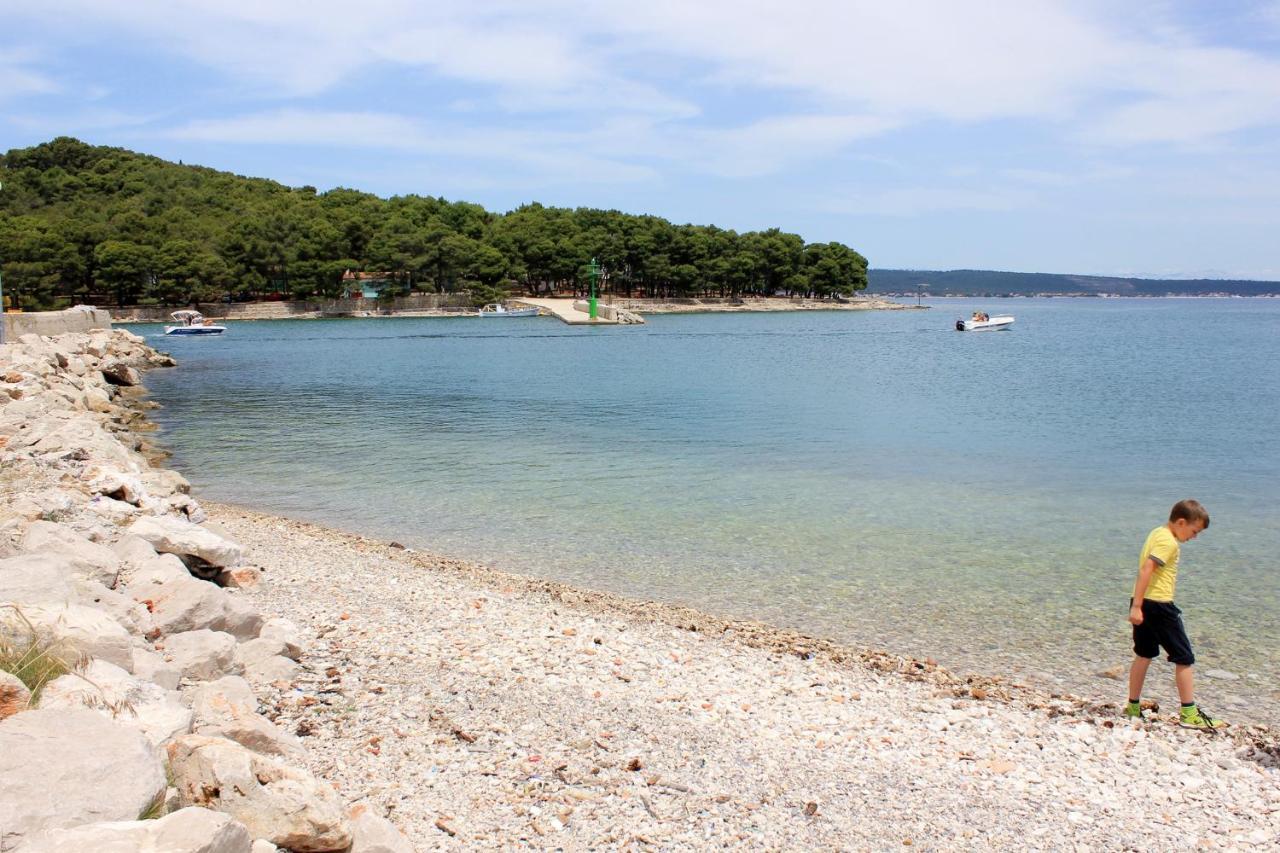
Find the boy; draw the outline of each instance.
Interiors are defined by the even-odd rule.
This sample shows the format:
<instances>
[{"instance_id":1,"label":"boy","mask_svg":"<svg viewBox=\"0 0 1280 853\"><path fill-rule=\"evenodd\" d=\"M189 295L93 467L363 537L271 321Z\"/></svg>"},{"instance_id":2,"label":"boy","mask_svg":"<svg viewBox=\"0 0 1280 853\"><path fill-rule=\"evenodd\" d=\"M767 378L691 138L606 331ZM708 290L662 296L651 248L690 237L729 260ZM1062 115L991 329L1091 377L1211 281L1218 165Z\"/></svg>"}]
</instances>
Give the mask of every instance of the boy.
<instances>
[{"instance_id":1,"label":"boy","mask_svg":"<svg viewBox=\"0 0 1280 853\"><path fill-rule=\"evenodd\" d=\"M1181 611L1173 604L1181 543L1190 541L1209 526L1209 514L1197 500L1181 500L1173 506L1167 523L1152 530L1142 548L1138 575L1130 603L1129 621L1133 626L1134 658L1129 675L1129 701L1124 711L1125 716L1141 718L1140 696L1150 662L1158 656L1160 647L1164 648L1170 661L1175 664L1175 680L1181 702L1180 723L1182 727L1213 731L1225 724L1198 707L1194 699L1193 653L1181 619Z\"/></svg>"}]
</instances>

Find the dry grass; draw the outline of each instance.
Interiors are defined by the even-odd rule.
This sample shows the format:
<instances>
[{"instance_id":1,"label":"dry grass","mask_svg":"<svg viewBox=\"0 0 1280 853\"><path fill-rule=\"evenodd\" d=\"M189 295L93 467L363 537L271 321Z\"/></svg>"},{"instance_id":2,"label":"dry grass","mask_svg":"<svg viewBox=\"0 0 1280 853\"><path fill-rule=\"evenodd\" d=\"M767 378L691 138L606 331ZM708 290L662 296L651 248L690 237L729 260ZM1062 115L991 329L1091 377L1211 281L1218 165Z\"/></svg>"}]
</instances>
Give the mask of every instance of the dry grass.
<instances>
[{"instance_id":1,"label":"dry grass","mask_svg":"<svg viewBox=\"0 0 1280 853\"><path fill-rule=\"evenodd\" d=\"M26 627L25 635L17 638L0 635L0 669L15 676L25 684L31 694L30 705L36 706L40 693L46 684L59 677L82 667L84 661L81 655L59 643L43 639L17 605L0 605L0 609L10 609Z\"/></svg>"}]
</instances>

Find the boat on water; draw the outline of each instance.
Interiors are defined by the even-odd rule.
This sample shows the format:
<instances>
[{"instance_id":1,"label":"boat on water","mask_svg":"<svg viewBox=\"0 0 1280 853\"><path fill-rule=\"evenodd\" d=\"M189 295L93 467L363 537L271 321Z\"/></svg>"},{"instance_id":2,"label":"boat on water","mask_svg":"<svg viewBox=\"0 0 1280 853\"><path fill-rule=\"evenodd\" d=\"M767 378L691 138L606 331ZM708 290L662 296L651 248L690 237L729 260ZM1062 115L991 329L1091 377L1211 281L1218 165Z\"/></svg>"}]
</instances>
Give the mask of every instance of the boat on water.
<instances>
[{"instance_id":1,"label":"boat on water","mask_svg":"<svg viewBox=\"0 0 1280 853\"><path fill-rule=\"evenodd\" d=\"M180 325L165 325L163 334L171 336L220 335L226 331L226 327L215 323L210 319L204 317L200 312L192 310L179 310L171 313L170 317Z\"/></svg>"},{"instance_id":2,"label":"boat on water","mask_svg":"<svg viewBox=\"0 0 1280 853\"><path fill-rule=\"evenodd\" d=\"M484 317L500 317L504 318L527 317L537 316L540 310L535 307L525 307L508 309L504 304L498 303L491 303L480 309L479 316Z\"/></svg>"},{"instance_id":3,"label":"boat on water","mask_svg":"<svg viewBox=\"0 0 1280 853\"><path fill-rule=\"evenodd\" d=\"M958 319L955 324L956 331L996 331L1008 329L1014 322L1014 317L1009 315L991 316L983 312L975 312L970 319Z\"/></svg>"}]
</instances>

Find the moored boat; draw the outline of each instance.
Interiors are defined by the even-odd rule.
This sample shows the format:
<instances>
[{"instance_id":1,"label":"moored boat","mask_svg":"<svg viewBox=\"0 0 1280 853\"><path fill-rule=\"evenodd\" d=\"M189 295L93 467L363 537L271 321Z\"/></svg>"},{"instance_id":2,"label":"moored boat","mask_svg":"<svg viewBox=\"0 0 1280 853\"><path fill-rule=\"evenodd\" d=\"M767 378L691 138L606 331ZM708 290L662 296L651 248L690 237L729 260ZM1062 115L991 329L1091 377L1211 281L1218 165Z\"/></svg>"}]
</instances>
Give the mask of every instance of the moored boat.
<instances>
[{"instance_id":1,"label":"moored boat","mask_svg":"<svg viewBox=\"0 0 1280 853\"><path fill-rule=\"evenodd\" d=\"M480 309L479 316L484 317L499 317L508 318L537 316L540 310L535 307L527 307L508 309L504 304L498 303L491 303Z\"/></svg>"},{"instance_id":2,"label":"moored boat","mask_svg":"<svg viewBox=\"0 0 1280 853\"><path fill-rule=\"evenodd\" d=\"M192 310L179 310L171 313L171 317L181 325L165 325L164 335L171 336L220 335L226 331L226 327L215 323L210 319L204 317L200 312Z\"/></svg>"}]
</instances>

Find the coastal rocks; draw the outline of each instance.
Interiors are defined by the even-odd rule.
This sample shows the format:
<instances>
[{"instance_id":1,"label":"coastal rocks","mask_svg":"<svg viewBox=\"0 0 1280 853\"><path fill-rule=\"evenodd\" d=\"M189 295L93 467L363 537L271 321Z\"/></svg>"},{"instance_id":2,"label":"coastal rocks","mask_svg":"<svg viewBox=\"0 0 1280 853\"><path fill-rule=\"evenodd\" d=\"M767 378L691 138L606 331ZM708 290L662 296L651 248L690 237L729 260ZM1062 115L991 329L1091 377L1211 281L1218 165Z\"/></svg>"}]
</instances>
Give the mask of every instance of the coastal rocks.
<instances>
[{"instance_id":1,"label":"coastal rocks","mask_svg":"<svg viewBox=\"0 0 1280 853\"><path fill-rule=\"evenodd\" d=\"M135 386L141 384L141 378L137 370L131 366L121 361L113 360L102 364L100 369L103 376L109 384L120 386Z\"/></svg>"},{"instance_id":2,"label":"coastal rocks","mask_svg":"<svg viewBox=\"0 0 1280 853\"><path fill-rule=\"evenodd\" d=\"M20 713L0 723L0 849L12 849L26 837L41 831L104 821L135 820L162 800L167 785L160 756L139 732L88 710L35 710Z\"/></svg>"},{"instance_id":3,"label":"coastal rocks","mask_svg":"<svg viewBox=\"0 0 1280 853\"><path fill-rule=\"evenodd\" d=\"M180 670L183 678L206 681L217 679L228 673L241 668L235 662L236 638L228 633L203 629L171 634L163 639L164 655Z\"/></svg>"},{"instance_id":4,"label":"coastal rocks","mask_svg":"<svg viewBox=\"0 0 1280 853\"><path fill-rule=\"evenodd\" d=\"M133 672L139 679L153 683L167 690L177 690L183 673L179 667L165 660L162 655L148 648L139 648L135 646L132 652L133 658Z\"/></svg>"},{"instance_id":5,"label":"coastal rocks","mask_svg":"<svg viewBox=\"0 0 1280 853\"><path fill-rule=\"evenodd\" d=\"M98 582L111 589L116 585L120 569L120 559L111 549L87 539L65 525L46 521L35 521L28 528L23 538L22 547L29 552L44 552L62 555L70 560L79 576Z\"/></svg>"},{"instance_id":6,"label":"coastal rocks","mask_svg":"<svg viewBox=\"0 0 1280 853\"><path fill-rule=\"evenodd\" d=\"M26 686L20 679L6 671L0 670L0 720L3 720L17 713L27 710L30 703L30 692Z\"/></svg>"},{"instance_id":7,"label":"coastal rocks","mask_svg":"<svg viewBox=\"0 0 1280 853\"><path fill-rule=\"evenodd\" d=\"M192 578L179 563L177 568L166 561L152 561L131 580L127 588L133 598L147 606L151 613L154 626L163 633L172 634L209 628L221 629L225 623L228 606L226 595L218 586ZM158 578L165 579L156 584Z\"/></svg>"},{"instance_id":8,"label":"coastal rocks","mask_svg":"<svg viewBox=\"0 0 1280 853\"><path fill-rule=\"evenodd\" d=\"M307 772L264 757L228 740L200 735L186 735L175 740L168 747L171 769L182 805L197 805L227 813L245 825L252 836L300 853L345 850L352 842L350 829L342 814L341 802L330 786L319 782Z\"/></svg>"},{"instance_id":9,"label":"coastal rocks","mask_svg":"<svg viewBox=\"0 0 1280 853\"><path fill-rule=\"evenodd\" d=\"M228 815L202 808L188 807L154 820L107 822L43 832L30 839L21 849L21 853L65 853L69 851L92 851L96 853L136 853L140 851L154 851L158 853L251 853L251 838L247 829Z\"/></svg>"},{"instance_id":10,"label":"coastal rocks","mask_svg":"<svg viewBox=\"0 0 1280 853\"><path fill-rule=\"evenodd\" d=\"M272 656L245 666L244 671L244 676L248 682L257 688L289 684L296 680L300 672L299 664L283 656Z\"/></svg>"},{"instance_id":11,"label":"coastal rocks","mask_svg":"<svg viewBox=\"0 0 1280 853\"><path fill-rule=\"evenodd\" d=\"M350 853L413 853L414 847L408 840L390 821L375 815L363 806L357 806L351 811L350 820L353 840Z\"/></svg>"},{"instance_id":12,"label":"coastal rocks","mask_svg":"<svg viewBox=\"0 0 1280 853\"><path fill-rule=\"evenodd\" d=\"M296 661L300 660L303 648L302 633L300 628L291 620L280 617L275 617L265 621L259 633L260 639L279 640L283 645L283 650L277 653Z\"/></svg>"},{"instance_id":13,"label":"coastal rocks","mask_svg":"<svg viewBox=\"0 0 1280 853\"><path fill-rule=\"evenodd\" d=\"M208 565L221 568L229 568L241 562L243 554L239 545L191 522L169 517L144 517L132 524L127 532L148 541L157 552L177 554L182 557L194 557Z\"/></svg>"},{"instance_id":14,"label":"coastal rocks","mask_svg":"<svg viewBox=\"0 0 1280 853\"><path fill-rule=\"evenodd\" d=\"M95 467L86 470L82 476L87 481L86 486L92 494L105 496L135 506L141 503L146 494L140 478L137 474L123 472L109 468Z\"/></svg>"},{"instance_id":15,"label":"coastal rocks","mask_svg":"<svg viewBox=\"0 0 1280 853\"><path fill-rule=\"evenodd\" d=\"M95 608L77 604L36 604L23 606L18 610L0 610L0 636L17 643L36 641L47 646L70 664L79 657L96 658L113 663L127 671L132 670L132 647L129 633L109 615Z\"/></svg>"},{"instance_id":16,"label":"coastal rocks","mask_svg":"<svg viewBox=\"0 0 1280 853\"><path fill-rule=\"evenodd\" d=\"M104 661L93 661L82 672L64 675L47 684L42 691L40 707L44 709L64 709L87 708L138 730L157 747L172 737L191 732L193 712L182 703L178 695L153 683L142 681L122 669Z\"/></svg>"},{"instance_id":17,"label":"coastal rocks","mask_svg":"<svg viewBox=\"0 0 1280 853\"><path fill-rule=\"evenodd\" d=\"M61 556L45 554L27 554L0 560L0 602L27 604L72 602L76 596L73 580L76 571L69 561Z\"/></svg>"},{"instance_id":18,"label":"coastal rocks","mask_svg":"<svg viewBox=\"0 0 1280 853\"><path fill-rule=\"evenodd\" d=\"M228 676L199 686L192 694L192 711L194 715L194 733L222 737L236 742L257 753L301 763L304 756L304 748L297 738L285 732L256 711L257 703L249 684L242 677Z\"/></svg>"}]
</instances>

